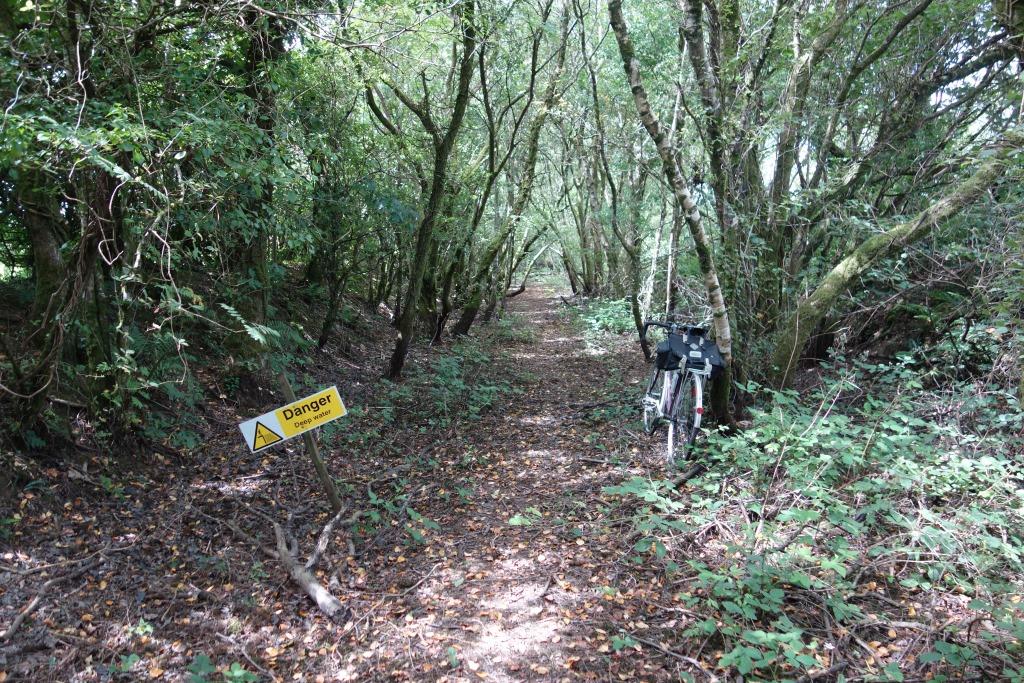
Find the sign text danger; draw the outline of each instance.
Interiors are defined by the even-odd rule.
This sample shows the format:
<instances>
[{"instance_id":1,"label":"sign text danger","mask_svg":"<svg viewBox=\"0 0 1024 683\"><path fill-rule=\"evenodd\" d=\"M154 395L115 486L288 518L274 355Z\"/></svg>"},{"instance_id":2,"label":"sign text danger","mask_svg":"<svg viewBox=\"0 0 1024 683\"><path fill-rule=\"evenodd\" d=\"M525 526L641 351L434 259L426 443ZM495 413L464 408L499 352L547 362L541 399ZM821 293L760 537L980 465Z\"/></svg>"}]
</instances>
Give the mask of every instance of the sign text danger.
<instances>
[{"instance_id":1,"label":"sign text danger","mask_svg":"<svg viewBox=\"0 0 1024 683\"><path fill-rule=\"evenodd\" d=\"M346 414L346 410L336 387L326 389L279 408L256 418L243 422L239 426L247 445L255 452L323 425Z\"/></svg>"}]
</instances>

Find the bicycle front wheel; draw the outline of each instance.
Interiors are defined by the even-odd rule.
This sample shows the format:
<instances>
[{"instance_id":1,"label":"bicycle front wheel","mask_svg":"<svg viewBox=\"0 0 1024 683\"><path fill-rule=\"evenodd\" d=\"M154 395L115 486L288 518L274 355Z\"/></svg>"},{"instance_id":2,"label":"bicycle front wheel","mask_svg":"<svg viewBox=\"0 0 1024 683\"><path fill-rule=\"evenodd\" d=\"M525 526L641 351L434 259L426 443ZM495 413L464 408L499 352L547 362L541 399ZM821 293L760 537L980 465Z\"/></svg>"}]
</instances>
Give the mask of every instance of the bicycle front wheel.
<instances>
[{"instance_id":1,"label":"bicycle front wheel","mask_svg":"<svg viewBox=\"0 0 1024 683\"><path fill-rule=\"evenodd\" d=\"M659 406L662 389L659 381L667 374L657 368L653 372L646 391L642 400L644 430L648 434L653 434L659 423Z\"/></svg>"}]
</instances>

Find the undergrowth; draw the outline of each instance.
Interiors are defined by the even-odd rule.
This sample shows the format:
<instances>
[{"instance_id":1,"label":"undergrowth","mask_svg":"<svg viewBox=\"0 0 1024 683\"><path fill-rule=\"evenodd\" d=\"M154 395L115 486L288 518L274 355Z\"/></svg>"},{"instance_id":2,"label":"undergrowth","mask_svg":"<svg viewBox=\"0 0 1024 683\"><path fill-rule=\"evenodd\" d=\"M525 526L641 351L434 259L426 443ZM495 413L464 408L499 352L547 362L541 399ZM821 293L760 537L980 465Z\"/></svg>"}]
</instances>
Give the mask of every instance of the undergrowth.
<instances>
[{"instance_id":1,"label":"undergrowth","mask_svg":"<svg viewBox=\"0 0 1024 683\"><path fill-rule=\"evenodd\" d=\"M579 320L587 331L594 334L601 333L624 334L636 331L628 298L613 300L592 300L581 306L577 312Z\"/></svg>"},{"instance_id":2,"label":"undergrowth","mask_svg":"<svg viewBox=\"0 0 1024 683\"><path fill-rule=\"evenodd\" d=\"M655 562L671 579L675 601L690 618L683 623L663 623L664 639L687 639L684 650L711 664L764 680L826 672L875 680L1024 679L1022 593L1024 589L1024 501L1021 466L1015 455L1024 452L1024 421L1015 393L983 379L965 379L961 368L936 362L944 349L930 349L926 355L910 351L887 363L837 361L814 392L772 392L750 385L766 399L745 430L733 435L713 434L700 447L709 471L679 492L666 480L632 479L604 491L637 509L631 520L637 539L631 561L639 566Z\"/></svg>"},{"instance_id":3,"label":"undergrowth","mask_svg":"<svg viewBox=\"0 0 1024 683\"><path fill-rule=\"evenodd\" d=\"M398 409L406 413L428 428L446 427L458 420L477 421L484 414L498 407L503 399L522 391L515 387L513 377L498 377L491 371L494 352L486 339L467 337L456 340L442 352L417 365L409 371L405 382L391 385L388 393L390 402Z\"/></svg>"}]
</instances>

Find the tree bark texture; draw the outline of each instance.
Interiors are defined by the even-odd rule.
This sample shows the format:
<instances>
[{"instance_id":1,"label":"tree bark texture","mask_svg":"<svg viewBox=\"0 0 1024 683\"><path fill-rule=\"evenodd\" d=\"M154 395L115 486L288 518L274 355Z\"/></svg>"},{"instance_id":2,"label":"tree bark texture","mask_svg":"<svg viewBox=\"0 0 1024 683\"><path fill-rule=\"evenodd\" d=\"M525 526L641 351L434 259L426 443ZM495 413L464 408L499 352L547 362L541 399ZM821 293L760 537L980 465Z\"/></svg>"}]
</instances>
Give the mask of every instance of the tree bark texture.
<instances>
[{"instance_id":1,"label":"tree bark texture","mask_svg":"<svg viewBox=\"0 0 1024 683\"><path fill-rule=\"evenodd\" d=\"M639 61L636 56L621 9L621 0L609 0L608 4L612 26L629 85L642 123L656 147L675 201L683 216L692 238L713 315L713 324L716 340L726 366L720 380L727 389L713 407L718 417L724 421L729 420L728 407L728 388L731 382L732 351L730 322L727 309L714 262L710 241L704 229L699 211L693 199L672 147L651 107L649 98L642 80Z\"/></svg>"}]
</instances>

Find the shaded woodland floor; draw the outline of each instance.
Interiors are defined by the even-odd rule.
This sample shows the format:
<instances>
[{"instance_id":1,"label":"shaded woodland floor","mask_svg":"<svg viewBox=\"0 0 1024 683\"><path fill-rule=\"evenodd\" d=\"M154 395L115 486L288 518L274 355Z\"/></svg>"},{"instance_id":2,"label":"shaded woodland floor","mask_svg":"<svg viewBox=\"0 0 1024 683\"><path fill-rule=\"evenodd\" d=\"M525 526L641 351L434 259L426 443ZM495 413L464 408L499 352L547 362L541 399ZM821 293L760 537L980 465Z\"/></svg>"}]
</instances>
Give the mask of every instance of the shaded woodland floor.
<instances>
[{"instance_id":1,"label":"shaded woodland floor","mask_svg":"<svg viewBox=\"0 0 1024 683\"><path fill-rule=\"evenodd\" d=\"M302 393L337 383L351 412L321 433L323 454L354 518L323 535L332 513L298 438L253 456L241 444L236 423L280 404L272 384L203 368L202 446L185 455L157 445L114 454L83 445L77 465L40 468L4 511L0 570L0 681L366 681L733 680L737 676L808 681L858 680L1011 679L1021 656L1011 534L1014 487L988 449L1015 448L1016 437L999 433L959 445L937 421L904 414L894 402L852 419L833 407L873 390L867 380L819 382L808 372L802 393L781 394L739 434L712 438L700 448L709 472L674 487L663 462L663 435L641 435L638 400L647 367L629 337L588 333L554 290L533 288L513 300L508 316L468 339L416 350L401 384L378 379L394 330L366 313L294 374ZM314 572L345 609L333 622L301 591L275 555L275 524L294 537L298 562L305 562L321 537L330 540ZM861 458L830 484L820 463L852 455ZM977 511L986 504L997 510L995 522ZM903 494L916 479L923 493Z\"/></svg>"},{"instance_id":2,"label":"shaded woodland floor","mask_svg":"<svg viewBox=\"0 0 1024 683\"><path fill-rule=\"evenodd\" d=\"M323 444L329 467L345 486L354 509L365 508L376 523L335 534L318 574L349 611L343 624L333 624L291 583L278 563L255 545L274 546L270 521L280 521L300 539L300 558L307 556L330 510L318 491L299 441L253 456L244 452L233 425L256 409L212 408L222 428L203 453L186 461L155 452L162 466L116 478L91 472L88 463L26 489L19 499L20 521L4 546L0 623L7 624L45 587L38 606L0 653L6 680L221 680L271 679L346 680L555 680L566 676L670 678L689 664L650 647L613 652L609 639L621 629L643 629L650 614L671 615L671 591L658 576L626 565L631 540L601 497L601 487L661 468L659 444L625 428L645 366L635 347L620 339L605 340L610 349L588 344L572 325L554 292L531 289L514 301L504 337L482 332L491 359L482 372L516 383L479 420L416 428L417 416L398 417L380 440L355 448ZM358 364L318 369L321 383L337 382L349 406L374 411L373 350ZM69 500L62 510L49 504L60 497Z\"/></svg>"}]
</instances>

